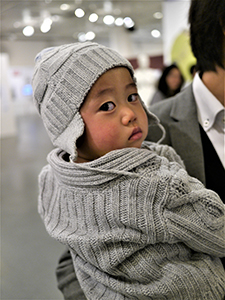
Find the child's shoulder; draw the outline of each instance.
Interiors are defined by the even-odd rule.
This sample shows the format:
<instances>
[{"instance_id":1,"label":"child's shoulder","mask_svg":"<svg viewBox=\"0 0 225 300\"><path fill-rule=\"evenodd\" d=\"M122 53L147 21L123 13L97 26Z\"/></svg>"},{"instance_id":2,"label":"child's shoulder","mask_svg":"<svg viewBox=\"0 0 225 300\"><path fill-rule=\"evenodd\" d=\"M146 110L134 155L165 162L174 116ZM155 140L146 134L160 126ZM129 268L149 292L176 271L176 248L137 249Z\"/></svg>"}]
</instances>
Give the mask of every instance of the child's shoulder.
<instances>
[{"instance_id":1,"label":"child's shoulder","mask_svg":"<svg viewBox=\"0 0 225 300\"><path fill-rule=\"evenodd\" d=\"M142 144L142 148L145 149L147 149L154 152L158 155L164 157L165 157L171 162L176 162L183 166L185 168L184 164L181 158L171 146L159 144L157 143L146 141L145 140Z\"/></svg>"}]
</instances>

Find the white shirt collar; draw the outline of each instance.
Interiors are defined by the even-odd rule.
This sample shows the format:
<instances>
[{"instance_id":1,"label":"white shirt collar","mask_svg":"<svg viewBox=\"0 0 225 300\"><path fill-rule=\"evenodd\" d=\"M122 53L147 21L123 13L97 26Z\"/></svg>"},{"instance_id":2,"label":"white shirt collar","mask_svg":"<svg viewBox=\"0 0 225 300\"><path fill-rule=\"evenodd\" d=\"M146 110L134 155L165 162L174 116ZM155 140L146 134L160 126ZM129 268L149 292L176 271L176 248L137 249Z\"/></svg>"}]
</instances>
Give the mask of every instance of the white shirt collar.
<instances>
[{"instance_id":1,"label":"white shirt collar","mask_svg":"<svg viewBox=\"0 0 225 300\"><path fill-rule=\"evenodd\" d=\"M200 78L198 73L196 73L194 78L193 81L193 91L197 106L198 120L204 130L207 131L214 125L217 115L221 115L220 111L224 111L224 107L223 106L218 100L208 89L204 84Z\"/></svg>"}]
</instances>

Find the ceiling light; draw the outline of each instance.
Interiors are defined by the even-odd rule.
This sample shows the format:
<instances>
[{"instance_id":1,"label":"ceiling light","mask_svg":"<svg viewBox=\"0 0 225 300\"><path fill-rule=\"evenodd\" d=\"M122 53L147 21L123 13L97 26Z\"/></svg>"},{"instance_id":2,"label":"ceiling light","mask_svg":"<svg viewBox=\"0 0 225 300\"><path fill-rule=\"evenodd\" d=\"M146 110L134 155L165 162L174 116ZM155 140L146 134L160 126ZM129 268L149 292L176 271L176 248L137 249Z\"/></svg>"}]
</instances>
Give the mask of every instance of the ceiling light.
<instances>
[{"instance_id":1,"label":"ceiling light","mask_svg":"<svg viewBox=\"0 0 225 300\"><path fill-rule=\"evenodd\" d=\"M60 9L64 11L68 10L70 7L70 5L65 3L63 4L61 4Z\"/></svg>"},{"instance_id":2,"label":"ceiling light","mask_svg":"<svg viewBox=\"0 0 225 300\"><path fill-rule=\"evenodd\" d=\"M48 33L46 32L50 31L51 27L51 25L43 23L40 27L41 32L44 33Z\"/></svg>"},{"instance_id":3,"label":"ceiling light","mask_svg":"<svg viewBox=\"0 0 225 300\"><path fill-rule=\"evenodd\" d=\"M89 21L92 22L96 22L98 19L98 15L96 13L92 13L89 17Z\"/></svg>"},{"instance_id":4,"label":"ceiling light","mask_svg":"<svg viewBox=\"0 0 225 300\"><path fill-rule=\"evenodd\" d=\"M27 26L23 29L23 33L25 36L29 36L28 37L33 35L34 33L34 28L31 26Z\"/></svg>"},{"instance_id":5,"label":"ceiling light","mask_svg":"<svg viewBox=\"0 0 225 300\"><path fill-rule=\"evenodd\" d=\"M118 26L122 26L124 23L123 18L120 18L120 17L115 20L115 25Z\"/></svg>"},{"instance_id":6,"label":"ceiling light","mask_svg":"<svg viewBox=\"0 0 225 300\"><path fill-rule=\"evenodd\" d=\"M157 19L162 19L163 18L163 14L160 12L155 12L153 15L154 18Z\"/></svg>"},{"instance_id":7,"label":"ceiling light","mask_svg":"<svg viewBox=\"0 0 225 300\"><path fill-rule=\"evenodd\" d=\"M52 19L50 18L45 18L43 22L45 24L51 26L52 24Z\"/></svg>"},{"instance_id":8,"label":"ceiling light","mask_svg":"<svg viewBox=\"0 0 225 300\"><path fill-rule=\"evenodd\" d=\"M80 8L78 8L75 10L75 14L78 18L82 18L85 14L84 10Z\"/></svg>"},{"instance_id":9,"label":"ceiling light","mask_svg":"<svg viewBox=\"0 0 225 300\"><path fill-rule=\"evenodd\" d=\"M134 22L130 17L126 17L125 19L124 17L124 25L126 28L130 28L134 27L135 23Z\"/></svg>"},{"instance_id":10,"label":"ceiling light","mask_svg":"<svg viewBox=\"0 0 225 300\"><path fill-rule=\"evenodd\" d=\"M155 38L159 38L161 35L160 31L156 29L155 29L151 31L151 35Z\"/></svg>"},{"instance_id":11,"label":"ceiling light","mask_svg":"<svg viewBox=\"0 0 225 300\"><path fill-rule=\"evenodd\" d=\"M94 39L96 35L95 34L94 32L90 31L88 32L87 32L85 36L86 40L89 40L90 41Z\"/></svg>"},{"instance_id":12,"label":"ceiling light","mask_svg":"<svg viewBox=\"0 0 225 300\"><path fill-rule=\"evenodd\" d=\"M115 19L112 15L106 15L103 19L104 24L108 25L112 25L114 23Z\"/></svg>"},{"instance_id":13,"label":"ceiling light","mask_svg":"<svg viewBox=\"0 0 225 300\"><path fill-rule=\"evenodd\" d=\"M86 34L82 32L78 34L78 38L79 42L85 42L86 40Z\"/></svg>"},{"instance_id":14,"label":"ceiling light","mask_svg":"<svg viewBox=\"0 0 225 300\"><path fill-rule=\"evenodd\" d=\"M43 33L47 33L51 28L52 22L51 18L45 18L40 28L41 32Z\"/></svg>"},{"instance_id":15,"label":"ceiling light","mask_svg":"<svg viewBox=\"0 0 225 300\"><path fill-rule=\"evenodd\" d=\"M40 28L41 32L44 33L48 33L46 32L50 31L51 28L52 27L43 23Z\"/></svg>"}]
</instances>

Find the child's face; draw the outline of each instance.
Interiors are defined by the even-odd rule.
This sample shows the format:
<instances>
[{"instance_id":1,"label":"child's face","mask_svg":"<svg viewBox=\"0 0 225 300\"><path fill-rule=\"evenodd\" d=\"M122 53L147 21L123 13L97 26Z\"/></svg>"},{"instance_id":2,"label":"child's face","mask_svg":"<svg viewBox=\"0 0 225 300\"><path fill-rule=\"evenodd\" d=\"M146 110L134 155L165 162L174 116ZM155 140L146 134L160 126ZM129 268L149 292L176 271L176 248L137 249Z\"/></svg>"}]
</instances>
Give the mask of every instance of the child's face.
<instances>
[{"instance_id":1,"label":"child's face","mask_svg":"<svg viewBox=\"0 0 225 300\"><path fill-rule=\"evenodd\" d=\"M146 137L148 132L148 122L146 113L140 101L136 86L128 70L124 67L117 67L106 72L96 81L86 98L80 110L80 112L85 124L85 131L82 139L82 143L78 148L78 158L77 162L84 162L96 159L113 150L130 147L134 147L139 148Z\"/></svg>"}]
</instances>

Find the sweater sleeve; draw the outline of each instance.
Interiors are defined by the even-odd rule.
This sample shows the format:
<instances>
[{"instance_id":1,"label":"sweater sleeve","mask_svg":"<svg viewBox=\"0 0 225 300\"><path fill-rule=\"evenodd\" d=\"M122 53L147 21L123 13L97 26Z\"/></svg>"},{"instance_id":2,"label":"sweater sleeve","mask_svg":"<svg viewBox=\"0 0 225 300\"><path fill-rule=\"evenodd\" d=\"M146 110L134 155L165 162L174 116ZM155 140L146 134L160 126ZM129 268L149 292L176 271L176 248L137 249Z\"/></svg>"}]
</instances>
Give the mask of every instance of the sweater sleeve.
<instances>
[{"instance_id":1,"label":"sweater sleeve","mask_svg":"<svg viewBox=\"0 0 225 300\"><path fill-rule=\"evenodd\" d=\"M185 170L179 169L175 175L171 177L169 188L169 196L164 215L169 234L169 243L177 242L181 241L195 251L202 252L220 257L225 257L225 229L224 231L225 222L224 211L225 213L224 205L218 195L214 192L205 188L198 180L188 175Z\"/></svg>"},{"instance_id":2,"label":"sweater sleeve","mask_svg":"<svg viewBox=\"0 0 225 300\"><path fill-rule=\"evenodd\" d=\"M67 250L61 255L56 271L56 276L58 285L58 289L62 292L63 295L65 300L75 300L73 299L85 300L86 298L81 288L77 278L75 272L71 255L69 250Z\"/></svg>"},{"instance_id":3,"label":"sweater sleeve","mask_svg":"<svg viewBox=\"0 0 225 300\"><path fill-rule=\"evenodd\" d=\"M149 150L153 151L158 155L162 157L163 157L167 158L169 162L176 162L182 166L185 170L185 166L181 158L176 152L173 148L167 145L163 145L146 141L143 144L147 146Z\"/></svg>"}]
</instances>

